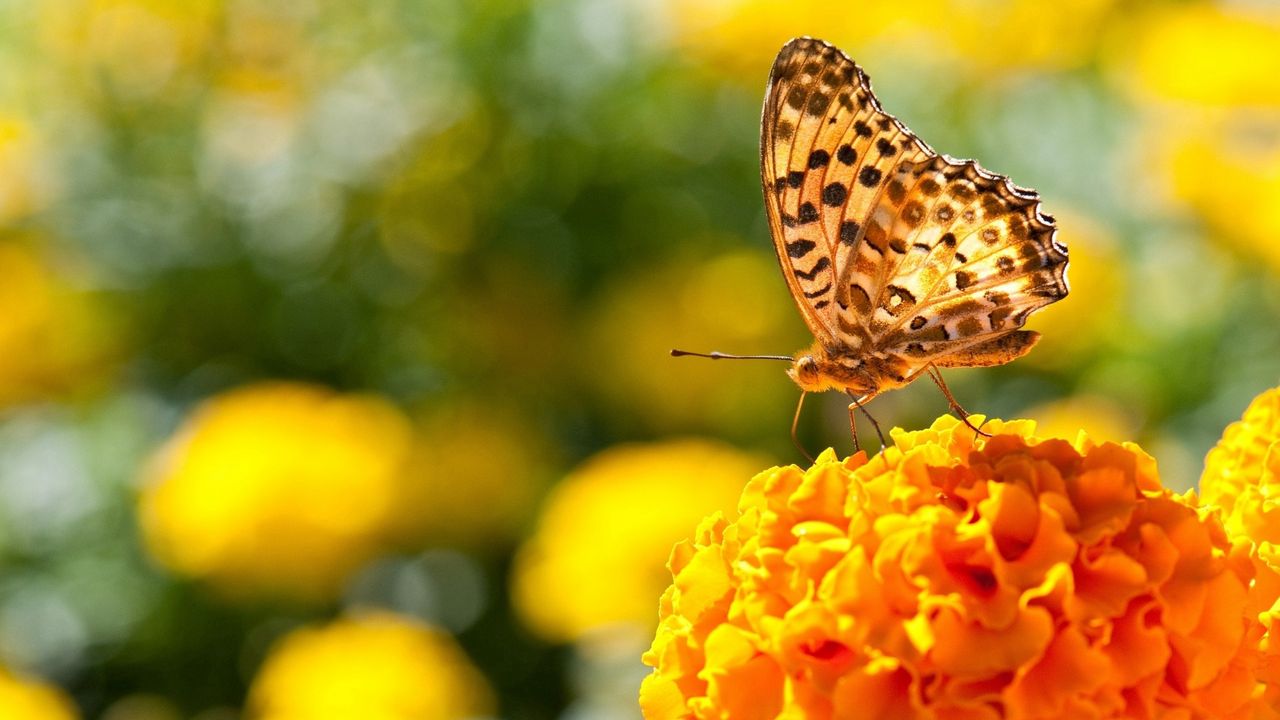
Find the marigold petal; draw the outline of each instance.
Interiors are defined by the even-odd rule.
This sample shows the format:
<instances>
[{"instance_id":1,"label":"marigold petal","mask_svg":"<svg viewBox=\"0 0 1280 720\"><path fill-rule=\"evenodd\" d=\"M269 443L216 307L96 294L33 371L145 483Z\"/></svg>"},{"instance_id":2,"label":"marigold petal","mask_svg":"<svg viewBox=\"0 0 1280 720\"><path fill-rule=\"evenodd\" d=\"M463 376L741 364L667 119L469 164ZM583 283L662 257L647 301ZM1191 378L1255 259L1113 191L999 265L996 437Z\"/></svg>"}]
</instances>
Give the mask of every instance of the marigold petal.
<instances>
[{"instance_id":1,"label":"marigold petal","mask_svg":"<svg viewBox=\"0 0 1280 720\"><path fill-rule=\"evenodd\" d=\"M991 493L987 499L978 504L978 513L990 522L990 532L1002 557L1006 560L1015 560L1021 557L1032 544L1041 525L1039 505L1031 490L1025 486L1011 483L1002 483L991 486Z\"/></svg>"},{"instance_id":2,"label":"marigold petal","mask_svg":"<svg viewBox=\"0 0 1280 720\"><path fill-rule=\"evenodd\" d=\"M1110 675L1120 681L1121 685L1135 685L1141 679L1163 671L1172 652L1168 645L1165 631L1160 625L1160 606L1152 599L1131 602L1124 615L1115 619L1111 626L1111 634L1099 648L1111 659Z\"/></svg>"},{"instance_id":3,"label":"marigold petal","mask_svg":"<svg viewBox=\"0 0 1280 720\"><path fill-rule=\"evenodd\" d=\"M675 720L688 716L688 709L684 695L676 683L669 677L655 673L644 678L641 685L639 697L639 704L644 717L653 720Z\"/></svg>"},{"instance_id":4,"label":"marigold petal","mask_svg":"<svg viewBox=\"0 0 1280 720\"><path fill-rule=\"evenodd\" d=\"M713 545L698 548L674 579L674 585L679 592L680 613L692 623L698 623L705 613L732 591L731 581L722 554L721 547Z\"/></svg>"},{"instance_id":5,"label":"marigold petal","mask_svg":"<svg viewBox=\"0 0 1280 720\"><path fill-rule=\"evenodd\" d=\"M1077 533L1083 543L1093 543L1103 536L1113 534L1125 526L1136 503L1138 491L1135 478L1133 454L1118 445L1108 443L1098 448L1086 457L1083 471L1069 489L1073 504L1080 514L1081 526Z\"/></svg>"},{"instance_id":6,"label":"marigold petal","mask_svg":"<svg viewBox=\"0 0 1280 720\"><path fill-rule=\"evenodd\" d=\"M713 715L740 720L771 720L777 717L782 709L784 700L784 676L776 662L768 655L758 654L743 663L725 668L717 667L706 673L707 687L707 696L690 703L691 707L700 715ZM705 712L712 707L721 708L721 712L711 713Z\"/></svg>"},{"instance_id":7,"label":"marigold petal","mask_svg":"<svg viewBox=\"0 0 1280 720\"><path fill-rule=\"evenodd\" d=\"M1101 618L1116 617L1122 613L1130 600L1146 589L1148 580L1144 566L1126 553L1116 549L1103 549L1094 557L1082 556L1075 569L1076 592L1066 611L1070 616L1080 621L1091 621Z\"/></svg>"},{"instance_id":8,"label":"marigold petal","mask_svg":"<svg viewBox=\"0 0 1280 720\"><path fill-rule=\"evenodd\" d=\"M1040 608L1028 608L1021 611L1008 627L992 630L972 622L966 622L954 611L940 610L929 624L933 642L929 655L933 665L940 671L954 677L984 676L1013 671L1040 655L1054 636L1053 619L1048 612Z\"/></svg>"},{"instance_id":9,"label":"marigold petal","mask_svg":"<svg viewBox=\"0 0 1280 720\"><path fill-rule=\"evenodd\" d=\"M1234 656L1245 628L1241 615L1246 599L1246 587L1231 573L1222 573L1206 582L1204 597L1199 623L1190 635L1171 637L1170 643L1183 662L1173 665L1174 675L1190 689L1199 689L1215 679Z\"/></svg>"},{"instance_id":10,"label":"marigold petal","mask_svg":"<svg viewBox=\"0 0 1280 720\"><path fill-rule=\"evenodd\" d=\"M1065 712L1066 703L1073 695L1088 694L1109 682L1109 662L1104 654L1091 647L1082 632L1074 627L1066 627L1054 634L1040 659L1019 675L1005 694L1012 717L1037 718L1081 717L1081 714Z\"/></svg>"},{"instance_id":11,"label":"marigold petal","mask_svg":"<svg viewBox=\"0 0 1280 720\"><path fill-rule=\"evenodd\" d=\"M858 717L867 720L911 720L922 715L916 708L906 708L902 706L901 698L908 695L912 680L908 672L893 658L878 658L847 673L841 677L832 694L834 716L842 718Z\"/></svg>"}]
</instances>

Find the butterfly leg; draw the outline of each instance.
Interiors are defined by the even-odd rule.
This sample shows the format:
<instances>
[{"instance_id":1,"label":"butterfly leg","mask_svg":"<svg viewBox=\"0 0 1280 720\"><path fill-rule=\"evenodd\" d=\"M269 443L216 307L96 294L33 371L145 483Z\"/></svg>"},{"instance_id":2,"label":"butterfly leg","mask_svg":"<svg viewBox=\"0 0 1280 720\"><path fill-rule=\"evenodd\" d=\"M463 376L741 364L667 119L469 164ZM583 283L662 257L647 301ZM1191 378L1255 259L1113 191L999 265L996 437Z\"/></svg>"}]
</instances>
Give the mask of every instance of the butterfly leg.
<instances>
[{"instance_id":1,"label":"butterfly leg","mask_svg":"<svg viewBox=\"0 0 1280 720\"><path fill-rule=\"evenodd\" d=\"M850 428L853 442L854 453L857 453L861 449L856 426L856 417L855 413L857 405L851 403L848 408Z\"/></svg>"},{"instance_id":2,"label":"butterfly leg","mask_svg":"<svg viewBox=\"0 0 1280 720\"><path fill-rule=\"evenodd\" d=\"M790 433L793 444L800 452L811 464L815 462L815 458L806 450L800 442L797 434L798 424L805 397L807 393L802 390L794 415Z\"/></svg>"},{"instance_id":3,"label":"butterfly leg","mask_svg":"<svg viewBox=\"0 0 1280 720\"><path fill-rule=\"evenodd\" d=\"M990 433L986 433L979 427L975 427L969 420L969 413L962 408L956 400L943 380L940 372L934 365L930 364L927 368L930 377L943 393L948 403L950 409L957 414L964 424L971 429L977 434L986 437L991 437Z\"/></svg>"},{"instance_id":4,"label":"butterfly leg","mask_svg":"<svg viewBox=\"0 0 1280 720\"><path fill-rule=\"evenodd\" d=\"M871 423L876 432L881 444L882 448L888 444L878 423L872 415L868 412L863 404L868 398L864 396L860 398L851 393L846 391L853 401L848 407L850 421L850 425L855 447L855 453L859 448L858 437L856 428L855 415L855 410L861 410Z\"/></svg>"}]
</instances>

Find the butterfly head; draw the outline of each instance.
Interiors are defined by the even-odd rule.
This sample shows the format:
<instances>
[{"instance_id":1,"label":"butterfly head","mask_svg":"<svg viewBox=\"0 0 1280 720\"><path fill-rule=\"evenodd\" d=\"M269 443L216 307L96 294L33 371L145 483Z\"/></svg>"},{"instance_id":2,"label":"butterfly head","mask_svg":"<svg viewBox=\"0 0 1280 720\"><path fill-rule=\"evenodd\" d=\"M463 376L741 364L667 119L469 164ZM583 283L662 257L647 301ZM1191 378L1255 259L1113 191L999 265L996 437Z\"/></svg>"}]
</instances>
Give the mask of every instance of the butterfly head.
<instances>
[{"instance_id":1,"label":"butterfly head","mask_svg":"<svg viewBox=\"0 0 1280 720\"><path fill-rule=\"evenodd\" d=\"M851 392L860 396L875 393L878 388L877 378L870 367L860 358L852 356L831 357L821 345L816 345L806 351L798 354L787 372L789 377L806 392L819 392L831 389Z\"/></svg>"},{"instance_id":2,"label":"butterfly head","mask_svg":"<svg viewBox=\"0 0 1280 720\"><path fill-rule=\"evenodd\" d=\"M821 391L828 385L823 382L823 377L817 360L810 354L803 354L796 358L788 372L789 377L805 391Z\"/></svg>"}]
</instances>

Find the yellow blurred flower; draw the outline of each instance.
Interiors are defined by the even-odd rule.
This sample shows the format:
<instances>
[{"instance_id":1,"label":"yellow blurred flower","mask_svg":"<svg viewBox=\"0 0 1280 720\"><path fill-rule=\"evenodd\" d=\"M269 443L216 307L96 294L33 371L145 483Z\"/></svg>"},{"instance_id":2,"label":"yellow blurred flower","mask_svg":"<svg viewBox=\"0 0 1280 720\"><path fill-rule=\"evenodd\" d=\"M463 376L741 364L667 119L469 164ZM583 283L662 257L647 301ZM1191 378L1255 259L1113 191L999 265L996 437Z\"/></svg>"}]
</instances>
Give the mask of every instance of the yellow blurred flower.
<instances>
[{"instance_id":1,"label":"yellow blurred flower","mask_svg":"<svg viewBox=\"0 0 1280 720\"><path fill-rule=\"evenodd\" d=\"M6 238L0 243L0 324L0 406L39 400L88 387L101 379L111 364L113 325L105 313L99 311L88 294L67 285L43 259L29 247L31 243Z\"/></svg>"},{"instance_id":2,"label":"yellow blurred flower","mask_svg":"<svg viewBox=\"0 0 1280 720\"><path fill-rule=\"evenodd\" d=\"M139 511L147 545L157 559L178 573L205 580L225 590L323 599L336 592L350 573L386 547L411 480L406 471L413 436L409 420L386 401L370 396L339 394L323 388L291 383L264 383L231 391L202 404L159 454L149 472Z\"/></svg>"},{"instance_id":3,"label":"yellow blurred flower","mask_svg":"<svg viewBox=\"0 0 1280 720\"><path fill-rule=\"evenodd\" d=\"M1142 133L1134 179L1151 188L1142 188L1144 197L1162 196L1196 212L1206 221L1215 240L1222 240L1280 270L1280 252L1273 240L1280 231L1280 85L1274 81L1280 73L1280 5L1195 2L1156 5L1131 17L1125 29L1115 32L1115 44L1105 61L1119 84L1127 86L1147 107L1147 126Z\"/></svg>"},{"instance_id":4,"label":"yellow blurred flower","mask_svg":"<svg viewBox=\"0 0 1280 720\"><path fill-rule=\"evenodd\" d=\"M130 97L148 98L161 95L183 71L193 67L208 50L218 27L222 0L69 0L40 4L42 16L39 22L48 49L80 70L83 78L91 82L105 81L109 90Z\"/></svg>"},{"instance_id":5,"label":"yellow blurred flower","mask_svg":"<svg viewBox=\"0 0 1280 720\"><path fill-rule=\"evenodd\" d=\"M655 623L653 599L664 585L663 563L670 548L709 508L731 509L744 482L762 460L715 442L688 439L643 445L618 446L600 453L583 464L554 488L542 509L538 528L518 554L513 572L513 605L531 629L553 642L574 641L613 624L648 629Z\"/></svg>"},{"instance_id":6,"label":"yellow blurred flower","mask_svg":"<svg viewBox=\"0 0 1280 720\"><path fill-rule=\"evenodd\" d=\"M963 718L1252 717L1257 623L1244 617L1250 573L1228 556L1232 549L1218 522L1199 513L1192 500L1162 488L1154 460L1136 446L1037 438L1031 421L986 423L992 438L980 438L951 417L942 417L927 431L893 433L893 445L869 460L862 453L842 462L827 450L807 472L793 466L761 472L744 489L737 516L709 515L671 554L672 584L661 598L661 625L644 662L656 668L641 686L640 702L646 717Z\"/></svg>"},{"instance_id":7,"label":"yellow blurred flower","mask_svg":"<svg viewBox=\"0 0 1280 720\"><path fill-rule=\"evenodd\" d=\"M492 694L485 679L446 633L394 614L381 613L338 620L324 627L299 629L288 635L274 647L253 681L249 694L246 715L249 720L446 720L481 716L493 711Z\"/></svg>"},{"instance_id":8,"label":"yellow blurred flower","mask_svg":"<svg viewBox=\"0 0 1280 720\"><path fill-rule=\"evenodd\" d=\"M868 45L880 45L902 53L946 60L953 71L967 67L979 71L1010 68L1062 68L1083 65L1092 54L1116 0L1070 0L1048 4L1039 0L999 0L979 3L966 0L917 0L909 3L881 0L862 2L854 9L816 0L782 3L765 0L730 0L726 2L704 2L697 0L667 0L666 5L677 43L689 52L746 77L763 76L773 55L790 37L815 35L847 49L857 60Z\"/></svg>"},{"instance_id":9,"label":"yellow blurred flower","mask_svg":"<svg viewBox=\"0 0 1280 720\"><path fill-rule=\"evenodd\" d=\"M17 676L0 667L0 717L27 720L76 720L81 716L71 701L60 689L41 682Z\"/></svg>"},{"instance_id":10,"label":"yellow blurred flower","mask_svg":"<svg viewBox=\"0 0 1280 720\"><path fill-rule=\"evenodd\" d=\"M1129 79L1136 89L1156 97L1205 105L1232 106L1280 105L1280 83L1275 82L1280 73L1280 8L1272 3L1243 3L1192 2L1188 3L1154 3L1148 11L1134 14L1126 31L1117 32L1113 60L1121 79Z\"/></svg>"},{"instance_id":11,"label":"yellow blurred flower","mask_svg":"<svg viewBox=\"0 0 1280 720\"><path fill-rule=\"evenodd\" d=\"M1248 254L1259 257L1275 271L1280 273L1280 245L1273 240L1280 234L1280 111L1265 122L1235 115L1207 118L1190 128L1169 128L1152 136L1153 152L1164 154L1171 194L1200 214L1211 227L1215 236L1232 243Z\"/></svg>"}]
</instances>

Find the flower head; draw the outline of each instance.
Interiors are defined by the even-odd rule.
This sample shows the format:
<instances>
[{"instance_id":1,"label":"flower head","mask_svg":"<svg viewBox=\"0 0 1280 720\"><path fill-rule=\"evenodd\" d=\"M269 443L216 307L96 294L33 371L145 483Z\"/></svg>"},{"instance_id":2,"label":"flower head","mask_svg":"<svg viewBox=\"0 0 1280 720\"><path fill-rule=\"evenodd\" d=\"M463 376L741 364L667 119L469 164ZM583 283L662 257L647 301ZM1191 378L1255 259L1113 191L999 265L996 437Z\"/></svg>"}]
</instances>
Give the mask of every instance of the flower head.
<instances>
[{"instance_id":1,"label":"flower head","mask_svg":"<svg viewBox=\"0 0 1280 720\"><path fill-rule=\"evenodd\" d=\"M5 668L0 668L0 717L9 718L23 718L29 720L75 720L80 717L72 702L61 690L37 681L22 678L9 672Z\"/></svg>"},{"instance_id":2,"label":"flower head","mask_svg":"<svg viewBox=\"0 0 1280 720\"><path fill-rule=\"evenodd\" d=\"M0 244L0 274L5 280L0 287L0 407L73 394L97 386L112 368L115 342L109 337L114 325L110 316L95 303L92 295L76 288L39 251L42 238L35 236L15 236L8 234ZM0 117L0 146L5 131ZM0 197L5 195L4 180L0 180ZM7 175L0 160L0 177Z\"/></svg>"},{"instance_id":3,"label":"flower head","mask_svg":"<svg viewBox=\"0 0 1280 720\"><path fill-rule=\"evenodd\" d=\"M894 432L892 445L870 460L860 454L841 462L828 450L807 472L792 465L758 474L743 491L736 520L712 514L670 556L673 583L661 598L659 631L644 661L655 668L640 690L645 717L967 718L1248 717L1253 690L1257 624L1244 617L1250 572L1231 558L1231 545L1215 518L1161 486L1153 459L1136 446L1036 438L1032 422L987 422L985 439L947 416L921 432Z\"/></svg>"},{"instance_id":4,"label":"flower head","mask_svg":"<svg viewBox=\"0 0 1280 720\"><path fill-rule=\"evenodd\" d=\"M368 616L342 619L323 627L299 629L284 638L269 655L251 686L246 716L252 720L336 720L356 717L371 720L450 720L481 716L492 709L492 694L486 681L447 634L395 614L381 613Z\"/></svg>"},{"instance_id":5,"label":"flower head","mask_svg":"<svg viewBox=\"0 0 1280 720\"><path fill-rule=\"evenodd\" d=\"M1209 106L1260 106L1280 104L1280 89L1274 81L1275 74L1280 71L1280 18L1273 6L1219 3L1153 4L1148 11L1135 13L1133 30L1126 33L1127 41L1115 55L1118 61L1131 64L1134 83L1155 97Z\"/></svg>"},{"instance_id":6,"label":"flower head","mask_svg":"<svg viewBox=\"0 0 1280 720\"><path fill-rule=\"evenodd\" d=\"M389 545L411 479L406 472L413 437L408 419L390 404L375 397L339 394L319 387L286 383L266 383L234 390L203 404L158 456L141 499L141 520L148 547L162 563L182 574L207 581L227 591L320 599L333 594L351 572Z\"/></svg>"},{"instance_id":7,"label":"flower head","mask_svg":"<svg viewBox=\"0 0 1280 720\"><path fill-rule=\"evenodd\" d=\"M1241 555L1246 555L1255 577L1250 589L1247 616L1261 623L1261 635L1258 641L1263 656L1259 669L1260 693L1267 698L1280 716L1280 502L1277 498L1280 493L1280 388L1274 388L1259 395L1246 410L1241 420L1227 427L1220 441L1209 453L1200 483L1203 504L1219 513L1229 537Z\"/></svg>"}]
</instances>

